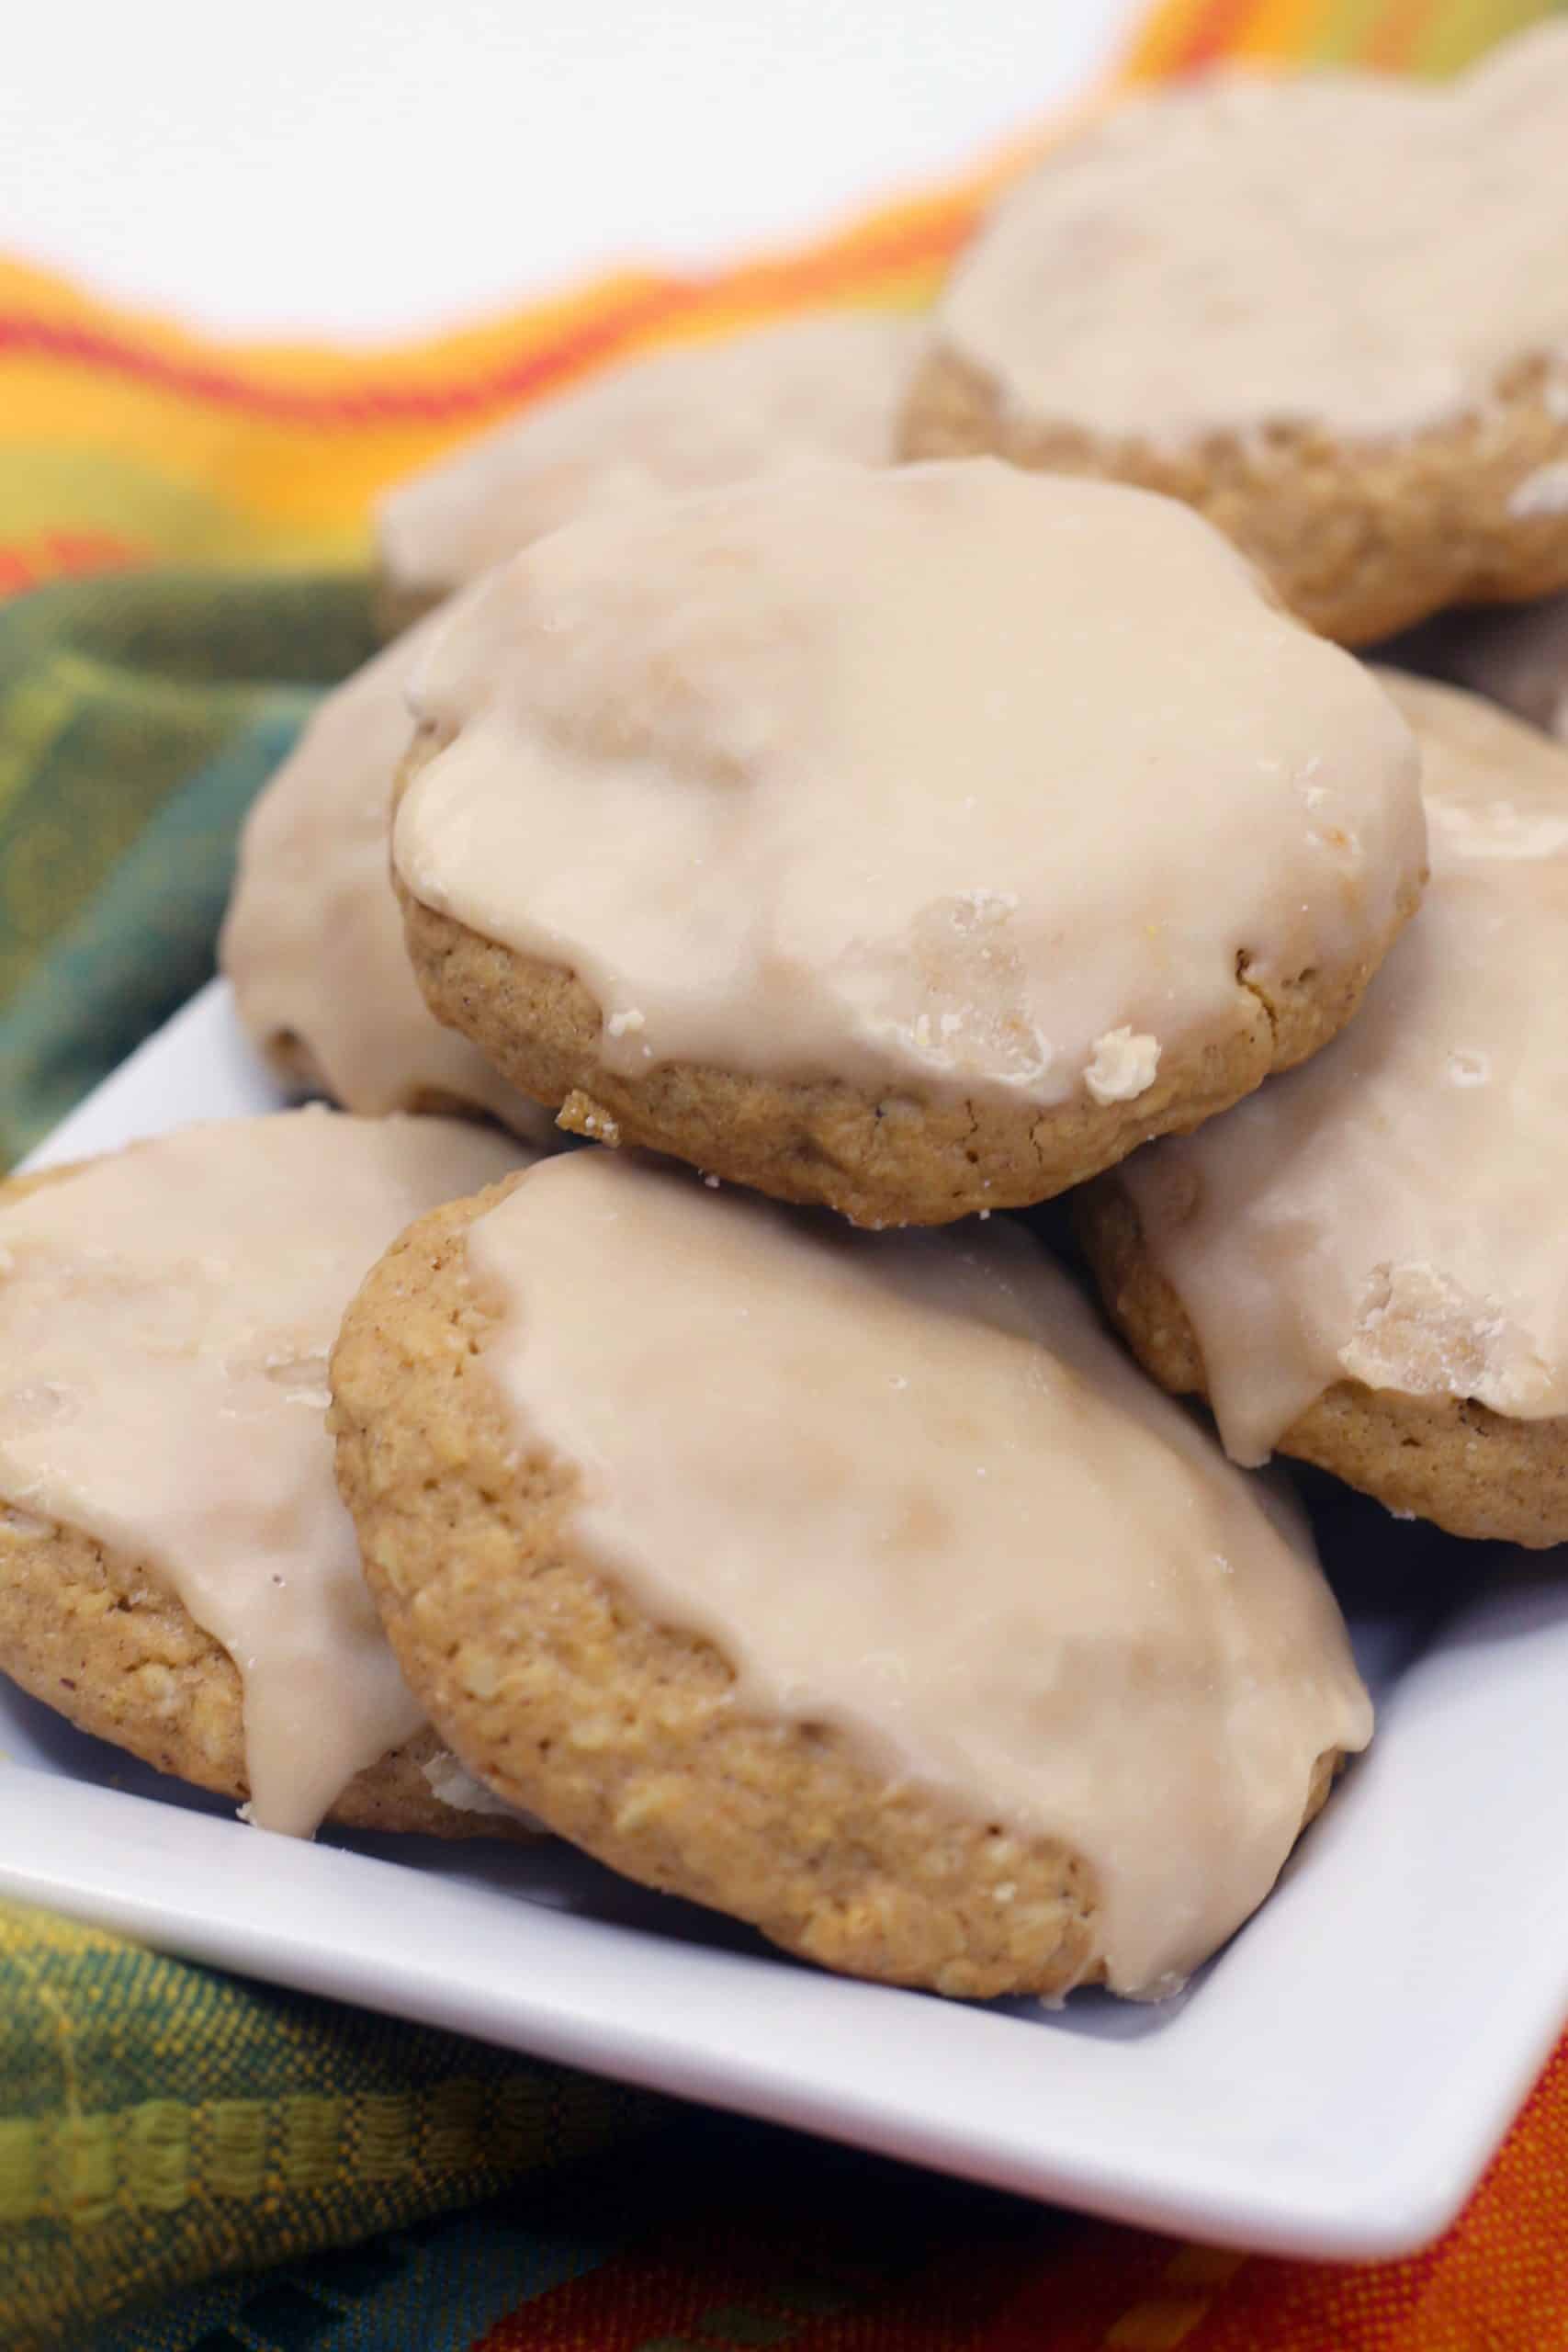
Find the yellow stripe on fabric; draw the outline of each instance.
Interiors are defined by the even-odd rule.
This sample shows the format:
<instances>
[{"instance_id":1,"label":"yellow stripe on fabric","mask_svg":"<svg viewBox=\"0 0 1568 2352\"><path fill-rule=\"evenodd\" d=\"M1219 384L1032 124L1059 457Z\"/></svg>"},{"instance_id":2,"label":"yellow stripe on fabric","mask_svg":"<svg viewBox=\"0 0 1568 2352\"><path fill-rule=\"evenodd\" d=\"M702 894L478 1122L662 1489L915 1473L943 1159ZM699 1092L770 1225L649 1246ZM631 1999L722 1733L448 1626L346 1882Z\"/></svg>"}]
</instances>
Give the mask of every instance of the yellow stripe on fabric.
<instances>
[{"instance_id":1,"label":"yellow stripe on fabric","mask_svg":"<svg viewBox=\"0 0 1568 2352\"><path fill-rule=\"evenodd\" d=\"M1190 38L1195 0L1159 0L1141 23L1124 54L1122 69L1133 80L1161 79L1174 71Z\"/></svg>"},{"instance_id":2,"label":"yellow stripe on fabric","mask_svg":"<svg viewBox=\"0 0 1568 2352\"><path fill-rule=\"evenodd\" d=\"M1234 2251L1189 2245L1181 2247L1164 2267L1160 2290L1141 2300L1120 2315L1102 2338L1103 2352L1176 2352L1216 2307L1217 2297L1243 2267L1248 2257Z\"/></svg>"},{"instance_id":3,"label":"yellow stripe on fabric","mask_svg":"<svg viewBox=\"0 0 1568 2352\"><path fill-rule=\"evenodd\" d=\"M484 2167L502 2168L541 2140L548 2109L547 2089L518 2103L513 2085L498 2089L477 2078L457 2077L418 2091L186 2102L159 2098L127 2108L0 2120L0 2227L53 2219L89 2228L120 2210L168 2214L195 2204L251 2203L276 2195L312 2194L336 2181L385 2180L419 2167L459 2173Z\"/></svg>"},{"instance_id":4,"label":"yellow stripe on fabric","mask_svg":"<svg viewBox=\"0 0 1568 2352\"><path fill-rule=\"evenodd\" d=\"M1497 41L1556 11L1552 0L1448 0L1446 5L1436 9L1414 47L1409 62L1415 71L1442 76L1459 70Z\"/></svg>"},{"instance_id":5,"label":"yellow stripe on fabric","mask_svg":"<svg viewBox=\"0 0 1568 2352\"><path fill-rule=\"evenodd\" d=\"M1211 2299L1158 2297L1135 2305L1112 2325L1102 2340L1107 2352L1175 2352L1211 2311Z\"/></svg>"},{"instance_id":6,"label":"yellow stripe on fabric","mask_svg":"<svg viewBox=\"0 0 1568 2352\"><path fill-rule=\"evenodd\" d=\"M282 2138L280 2167L287 2188L301 2191L319 2189L335 2177L342 2165L344 2132L344 2100L340 2097L329 2095L295 2095L281 2101Z\"/></svg>"},{"instance_id":7,"label":"yellow stripe on fabric","mask_svg":"<svg viewBox=\"0 0 1568 2352\"><path fill-rule=\"evenodd\" d=\"M1374 63L1435 74L1451 73L1496 40L1553 12L1554 0L1255 0L1228 19L1206 52L1212 56L1286 57L1323 63ZM1215 0L1162 0L1140 28L1127 55L1126 69L1138 78L1154 78L1183 69L1204 39L1205 29L1222 22Z\"/></svg>"},{"instance_id":8,"label":"yellow stripe on fabric","mask_svg":"<svg viewBox=\"0 0 1568 2352\"><path fill-rule=\"evenodd\" d=\"M414 2161L417 2121L412 2095L392 2093L367 2096L359 2102L358 2134L353 2166L357 2177L368 2179L387 2179L411 2168Z\"/></svg>"},{"instance_id":9,"label":"yellow stripe on fabric","mask_svg":"<svg viewBox=\"0 0 1568 2352\"><path fill-rule=\"evenodd\" d=\"M1384 13L1385 0L1328 0L1315 11L1315 21L1306 29L1302 45L1303 57L1321 64L1348 64L1368 62L1376 31Z\"/></svg>"},{"instance_id":10,"label":"yellow stripe on fabric","mask_svg":"<svg viewBox=\"0 0 1568 2352\"><path fill-rule=\"evenodd\" d=\"M191 2111L178 2100L156 2099L130 2109L125 2119L123 2165L130 2202L152 2212L176 2211L190 2200L192 2153Z\"/></svg>"},{"instance_id":11,"label":"yellow stripe on fabric","mask_svg":"<svg viewBox=\"0 0 1568 2352\"><path fill-rule=\"evenodd\" d=\"M1312 25L1321 13L1322 0L1259 0L1244 29L1231 45L1231 53L1241 59L1265 59L1304 55L1308 48Z\"/></svg>"},{"instance_id":12,"label":"yellow stripe on fabric","mask_svg":"<svg viewBox=\"0 0 1568 2352\"><path fill-rule=\"evenodd\" d=\"M43 2172L44 2139L37 2126L27 2120L0 2120L0 2226L29 2221L40 2211L44 2200Z\"/></svg>"},{"instance_id":13,"label":"yellow stripe on fabric","mask_svg":"<svg viewBox=\"0 0 1568 2352\"><path fill-rule=\"evenodd\" d=\"M347 353L321 345L209 343L165 320L119 310L43 271L0 260L0 593L117 556L81 535L120 530L118 559L354 563L367 551L369 510L378 491L499 418L649 348L711 338L826 306L915 310L930 302L990 192L1034 159L1074 119L1059 115L1003 144L964 178L883 207L807 249L764 255L700 280L625 273L428 344ZM39 459L64 488L39 508Z\"/></svg>"},{"instance_id":14,"label":"yellow stripe on fabric","mask_svg":"<svg viewBox=\"0 0 1568 2352\"><path fill-rule=\"evenodd\" d=\"M1501 38L1552 13L1551 0L1339 0L1326 11L1323 34L1312 43L1312 53L1327 62L1372 64L1389 70L1415 70L1432 73L1455 71Z\"/></svg>"},{"instance_id":15,"label":"yellow stripe on fabric","mask_svg":"<svg viewBox=\"0 0 1568 2352\"><path fill-rule=\"evenodd\" d=\"M0 728L0 817L38 772L51 746L74 718L80 707L80 666L66 656L50 665L37 668L17 683L0 707L4 723Z\"/></svg>"},{"instance_id":16,"label":"yellow stripe on fabric","mask_svg":"<svg viewBox=\"0 0 1568 2352\"><path fill-rule=\"evenodd\" d=\"M928 303L990 193L1073 125L1060 115L999 148L964 178L885 206L805 249L762 255L701 280L626 271L420 345L349 351L304 343L213 343L164 318L122 310L32 266L0 260L0 594L62 573L137 560L353 564L366 557L373 503L383 487L500 418L655 345L705 339L832 303L908 308ZM1494 35L1546 14L1547 0L1164 0L1137 32L1117 78L1150 76L1226 55L1349 62L1376 56L1435 72L1451 70Z\"/></svg>"}]
</instances>

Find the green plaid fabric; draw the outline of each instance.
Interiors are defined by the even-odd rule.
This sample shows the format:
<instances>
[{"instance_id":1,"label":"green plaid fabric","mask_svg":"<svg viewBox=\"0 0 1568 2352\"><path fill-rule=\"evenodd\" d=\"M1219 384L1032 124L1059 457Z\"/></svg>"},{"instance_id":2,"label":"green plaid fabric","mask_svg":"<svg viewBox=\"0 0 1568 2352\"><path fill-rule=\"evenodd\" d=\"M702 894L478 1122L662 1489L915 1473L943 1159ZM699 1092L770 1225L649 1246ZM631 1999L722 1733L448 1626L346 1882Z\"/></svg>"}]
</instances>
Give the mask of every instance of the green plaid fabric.
<instances>
[{"instance_id":1,"label":"green plaid fabric","mask_svg":"<svg viewBox=\"0 0 1568 2352\"><path fill-rule=\"evenodd\" d=\"M319 692L359 664L373 649L366 582L353 576L245 580L150 571L65 583L0 605L0 1166L18 1158L209 976L239 826L251 797L282 756Z\"/></svg>"},{"instance_id":2,"label":"green plaid fabric","mask_svg":"<svg viewBox=\"0 0 1568 2352\"><path fill-rule=\"evenodd\" d=\"M183 2283L249 2269L482 2199L503 2182L558 2164L646 2116L649 2102L457 2040L191 1968L39 1913L0 1911L0 2347L83 2344L90 2318ZM365 582L353 578L233 580L144 572L55 587L0 606L0 1164L24 1152L209 976L242 817L320 693L372 650ZM196 2342L177 2312L164 2334L112 2333L115 2345Z\"/></svg>"},{"instance_id":3,"label":"green plaid fabric","mask_svg":"<svg viewBox=\"0 0 1568 2352\"><path fill-rule=\"evenodd\" d=\"M222 2279L483 2199L504 2183L564 2164L648 2120L655 2107L636 2095L448 2036L166 1960L110 1936L29 1910L0 1908L0 2341L7 2350L83 2344L89 2321L188 2281ZM214 2309L255 2300L254 2281L182 2299L157 2324L133 2319L98 2339L107 2346L197 2343Z\"/></svg>"}]
</instances>

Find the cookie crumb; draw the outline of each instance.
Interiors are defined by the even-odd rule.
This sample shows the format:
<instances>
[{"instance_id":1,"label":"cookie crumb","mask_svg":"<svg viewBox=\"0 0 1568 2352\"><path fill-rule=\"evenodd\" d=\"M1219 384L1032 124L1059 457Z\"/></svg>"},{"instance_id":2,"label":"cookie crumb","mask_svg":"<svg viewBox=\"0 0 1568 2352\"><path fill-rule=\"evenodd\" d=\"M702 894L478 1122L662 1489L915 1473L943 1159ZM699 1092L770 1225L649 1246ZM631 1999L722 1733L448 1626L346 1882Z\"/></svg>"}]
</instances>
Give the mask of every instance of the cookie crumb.
<instances>
[{"instance_id":1,"label":"cookie crumb","mask_svg":"<svg viewBox=\"0 0 1568 2352\"><path fill-rule=\"evenodd\" d=\"M646 1016L641 1010L634 1008L612 1013L606 1020L604 1025L608 1036L617 1038L627 1034L640 1031L646 1027Z\"/></svg>"},{"instance_id":2,"label":"cookie crumb","mask_svg":"<svg viewBox=\"0 0 1568 2352\"><path fill-rule=\"evenodd\" d=\"M557 1115L557 1125L570 1132L578 1134L613 1148L619 1145L621 1138L619 1124L612 1114L581 1089L575 1089L567 1096Z\"/></svg>"},{"instance_id":3,"label":"cookie crumb","mask_svg":"<svg viewBox=\"0 0 1568 2352\"><path fill-rule=\"evenodd\" d=\"M452 1809L467 1813L527 1818L532 1824L534 1816L520 1816L516 1811L469 1773L451 1750L441 1750L420 1765L422 1774L437 1802Z\"/></svg>"},{"instance_id":4,"label":"cookie crumb","mask_svg":"<svg viewBox=\"0 0 1568 2352\"><path fill-rule=\"evenodd\" d=\"M1134 1032L1125 1025L1101 1035L1095 1043L1095 1053L1084 1074L1089 1093L1100 1105L1134 1099L1153 1083L1160 1057L1160 1045L1151 1034Z\"/></svg>"},{"instance_id":5,"label":"cookie crumb","mask_svg":"<svg viewBox=\"0 0 1568 2352\"><path fill-rule=\"evenodd\" d=\"M1521 480L1516 486L1507 501L1507 512L1513 517L1554 516L1568 513L1568 462L1560 460L1541 466Z\"/></svg>"}]
</instances>

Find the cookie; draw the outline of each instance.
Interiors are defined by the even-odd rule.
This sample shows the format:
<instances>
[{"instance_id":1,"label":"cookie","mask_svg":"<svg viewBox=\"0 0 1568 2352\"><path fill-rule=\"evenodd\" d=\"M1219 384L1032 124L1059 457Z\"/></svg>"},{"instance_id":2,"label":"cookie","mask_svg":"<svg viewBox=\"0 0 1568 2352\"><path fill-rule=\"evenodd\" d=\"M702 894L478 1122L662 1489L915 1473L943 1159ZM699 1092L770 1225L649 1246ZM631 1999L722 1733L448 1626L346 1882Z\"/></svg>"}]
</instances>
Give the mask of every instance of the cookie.
<instances>
[{"instance_id":1,"label":"cookie","mask_svg":"<svg viewBox=\"0 0 1568 2352\"><path fill-rule=\"evenodd\" d=\"M1455 601L1533 598L1568 582L1568 27L1551 26L1506 44L1453 83L1436 85L1364 73L1218 74L1134 96L1061 148L1000 201L956 266L936 311L931 349L911 387L901 447L916 458L993 451L1023 467L1117 477L1187 500L1237 543L1310 625L1348 644L1371 642Z\"/></svg>"},{"instance_id":2,"label":"cookie","mask_svg":"<svg viewBox=\"0 0 1568 2352\"><path fill-rule=\"evenodd\" d=\"M364 1588L353 1527L337 1498L325 1423L325 1358L357 1278L413 1216L517 1167L525 1155L500 1136L456 1122L349 1119L321 1109L190 1128L0 1193L0 1669L88 1732L197 1785L244 1801L261 1826L309 1835L324 1815L351 1826L458 1835L495 1826L496 1807L435 1738L400 1675Z\"/></svg>"},{"instance_id":3,"label":"cookie","mask_svg":"<svg viewBox=\"0 0 1568 2352\"><path fill-rule=\"evenodd\" d=\"M1560 1207L1568 1175L1568 752L1457 689L1391 676L1386 681L1423 742L1433 875L1425 910L1373 984L1352 1028L1305 1069L1270 1084L1196 1136L1157 1143L1089 1190L1080 1229L1110 1312L1145 1365L1168 1389L1206 1395L1232 1456L1258 1464L1274 1449L1320 1464L1402 1513L1419 1515L1459 1535L1547 1546L1568 1541L1568 1261Z\"/></svg>"},{"instance_id":4,"label":"cookie","mask_svg":"<svg viewBox=\"0 0 1568 2352\"><path fill-rule=\"evenodd\" d=\"M434 616L329 695L248 814L218 954L243 1024L284 1085L325 1095L352 1112L377 1116L399 1110L494 1115L537 1146L552 1139L551 1121L540 1107L505 1085L479 1051L432 1018L411 972L386 864L392 782L414 729L407 700L409 678L440 622Z\"/></svg>"},{"instance_id":5,"label":"cookie","mask_svg":"<svg viewBox=\"0 0 1568 2352\"><path fill-rule=\"evenodd\" d=\"M383 623L389 631L538 537L593 506L730 482L781 467L822 458L880 465L892 459L895 424L923 337L921 323L898 314L840 311L713 341L656 350L542 404L398 486L382 500L377 515Z\"/></svg>"},{"instance_id":6,"label":"cookie","mask_svg":"<svg viewBox=\"0 0 1568 2352\"><path fill-rule=\"evenodd\" d=\"M783 1198L832 1205L863 1225L932 1221L1050 1197L1157 1134L1195 1125L1335 1034L1419 896L1425 855L1414 742L1385 695L1358 665L1265 601L1235 551L1184 506L1116 485L1034 477L984 460L890 470L822 469L580 521L495 572L432 646L412 684L420 728L393 832L412 959L432 1010L576 1132L653 1148Z\"/></svg>"},{"instance_id":7,"label":"cookie","mask_svg":"<svg viewBox=\"0 0 1568 2352\"><path fill-rule=\"evenodd\" d=\"M332 1364L339 1482L359 1530L367 1577L407 1676L471 1773L622 1872L751 1922L784 1948L840 1971L966 1996L1061 1993L1088 1981L1145 1995L1171 1989L1261 1902L1341 1755L1366 1743L1371 1713L1304 1527L1131 1368L1021 1225L1004 1219L956 1235L861 1236L621 1155L592 1150L542 1162L515 1184L422 1219L373 1271L349 1312Z\"/></svg>"}]
</instances>

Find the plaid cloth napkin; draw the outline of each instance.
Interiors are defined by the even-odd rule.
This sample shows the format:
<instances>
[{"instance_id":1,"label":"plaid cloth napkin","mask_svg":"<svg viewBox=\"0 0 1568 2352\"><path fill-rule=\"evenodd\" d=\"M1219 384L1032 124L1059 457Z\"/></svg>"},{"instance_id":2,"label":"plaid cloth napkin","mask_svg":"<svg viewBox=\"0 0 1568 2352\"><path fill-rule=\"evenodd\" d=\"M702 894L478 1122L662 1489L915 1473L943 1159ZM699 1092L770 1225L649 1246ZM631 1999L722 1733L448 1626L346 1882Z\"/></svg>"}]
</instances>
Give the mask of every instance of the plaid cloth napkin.
<instances>
[{"instance_id":1,"label":"plaid cloth napkin","mask_svg":"<svg viewBox=\"0 0 1568 2352\"><path fill-rule=\"evenodd\" d=\"M181 1964L44 1915L0 1909L0 2348L108 2352L700 2352L779 2345L816 2352L1536 2352L1568 2342L1568 2044L1559 2051L1466 2214L1438 2247L1411 2261L1360 2269L1236 2256L1047 2211L748 2124L670 2108L463 2041ZM694 281L625 276L435 345L373 356L202 344L169 323L118 312L60 280L0 260L0 1165L27 1148L208 975L240 816L320 692L368 651L366 507L371 492L463 435L635 350L830 302L913 306L928 299L991 187L1040 143L1027 139L964 184L881 212L813 249ZM1546 9L1543 0L1167 0L1138 38L1127 71L1160 75L1232 54L1280 54L1441 73Z\"/></svg>"}]
</instances>

